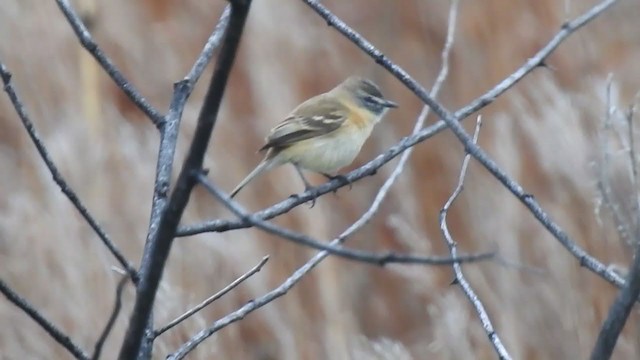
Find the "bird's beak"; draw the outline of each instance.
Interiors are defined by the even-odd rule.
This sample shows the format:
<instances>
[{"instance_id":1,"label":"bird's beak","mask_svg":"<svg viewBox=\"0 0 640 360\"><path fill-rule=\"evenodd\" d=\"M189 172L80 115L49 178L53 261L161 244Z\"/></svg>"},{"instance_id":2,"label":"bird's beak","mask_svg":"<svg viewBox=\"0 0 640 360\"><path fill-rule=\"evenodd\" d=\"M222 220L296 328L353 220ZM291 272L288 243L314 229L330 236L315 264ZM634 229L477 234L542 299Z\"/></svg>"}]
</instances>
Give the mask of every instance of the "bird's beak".
<instances>
[{"instance_id":1,"label":"bird's beak","mask_svg":"<svg viewBox=\"0 0 640 360\"><path fill-rule=\"evenodd\" d=\"M388 108L397 108L398 106L398 104L392 101L384 99L381 99L380 104L385 107Z\"/></svg>"}]
</instances>

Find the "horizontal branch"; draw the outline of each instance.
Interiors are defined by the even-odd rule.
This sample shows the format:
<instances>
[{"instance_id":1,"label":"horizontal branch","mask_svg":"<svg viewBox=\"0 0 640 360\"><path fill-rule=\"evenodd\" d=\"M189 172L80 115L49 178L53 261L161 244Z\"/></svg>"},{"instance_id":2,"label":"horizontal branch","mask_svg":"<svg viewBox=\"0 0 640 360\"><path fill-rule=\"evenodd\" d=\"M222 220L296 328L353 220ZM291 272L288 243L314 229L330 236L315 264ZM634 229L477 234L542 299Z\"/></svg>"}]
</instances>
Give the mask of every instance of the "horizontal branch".
<instances>
[{"instance_id":1,"label":"horizontal branch","mask_svg":"<svg viewBox=\"0 0 640 360\"><path fill-rule=\"evenodd\" d=\"M378 254L335 246L318 241L307 235L299 233L267 222L259 219L243 210L239 205L207 179L207 178L202 172L195 175L199 182L217 199L237 216L247 220L254 226L269 233L302 245L318 250L326 251L333 255L352 260L383 266L390 263L414 264L437 265L449 265L453 263L472 262L487 260L494 256L496 251L469 255L464 255L457 257L430 257L413 255L397 254L390 252L386 254L378 255Z\"/></svg>"}]
</instances>

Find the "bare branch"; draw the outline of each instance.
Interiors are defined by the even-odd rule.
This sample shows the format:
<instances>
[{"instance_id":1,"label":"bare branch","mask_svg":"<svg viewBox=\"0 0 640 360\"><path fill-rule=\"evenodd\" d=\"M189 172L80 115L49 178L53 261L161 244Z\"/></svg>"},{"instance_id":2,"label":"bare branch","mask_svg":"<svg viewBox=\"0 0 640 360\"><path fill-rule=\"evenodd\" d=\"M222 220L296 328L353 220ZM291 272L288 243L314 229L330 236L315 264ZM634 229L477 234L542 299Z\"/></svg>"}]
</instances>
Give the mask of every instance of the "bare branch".
<instances>
[{"instance_id":1,"label":"bare branch","mask_svg":"<svg viewBox=\"0 0 640 360\"><path fill-rule=\"evenodd\" d=\"M261 270L263 266L268 262L270 256L265 256L259 263L247 272L224 288L201 303L180 316L169 323L165 326L159 329L154 331L154 337L158 337L162 334L198 312L213 302L219 299L230 291L238 286L243 282Z\"/></svg>"},{"instance_id":2,"label":"bare branch","mask_svg":"<svg viewBox=\"0 0 640 360\"><path fill-rule=\"evenodd\" d=\"M29 316L57 342L70 352L76 359L88 360L89 358L71 339L41 314L30 304L26 300L16 293L0 278L0 292L12 303L19 308Z\"/></svg>"},{"instance_id":3,"label":"bare branch","mask_svg":"<svg viewBox=\"0 0 640 360\"><path fill-rule=\"evenodd\" d=\"M511 357L502 343L500 338L494 329L489 316L485 309L483 304L465 277L462 271L461 264L452 264L455 278L454 283L459 284L464 293L471 303L479 317L484 330L491 342L500 359L510 360ZM452 237L449 231L446 218L449 210L453 203L463 190L464 181L468 167L470 155L466 154L463 161L456 188L451 195L440 212L439 219L441 232L446 243L449 248L451 256L454 257L457 255L457 244ZM478 116L475 130L472 142L477 143L477 141L482 121L480 116Z\"/></svg>"},{"instance_id":4,"label":"bare branch","mask_svg":"<svg viewBox=\"0 0 640 360\"><path fill-rule=\"evenodd\" d=\"M114 307L102 333L99 338L94 347L94 352L91 358L93 360L98 360L100 357L102 349L116 321L122 306L122 293L127 282L129 278L126 276L122 276L116 288L114 304Z\"/></svg>"},{"instance_id":5,"label":"bare branch","mask_svg":"<svg viewBox=\"0 0 640 360\"><path fill-rule=\"evenodd\" d=\"M236 215L239 217L247 219L254 226L269 233L302 245L318 250L326 251L331 254L351 260L383 266L390 263L416 264L437 265L448 265L455 262L473 262L486 260L492 258L496 252L489 252L462 256L453 258L447 257L430 257L389 253L380 255L364 251L344 248L340 246L335 246L318 241L307 235L290 230L267 222L256 218L252 214L248 213L227 195L216 186L208 180L204 174L198 172L195 176L204 187L224 205Z\"/></svg>"},{"instance_id":6,"label":"bare branch","mask_svg":"<svg viewBox=\"0 0 640 360\"><path fill-rule=\"evenodd\" d=\"M145 113L157 128L161 127L163 123L163 116L152 106L147 101L127 80L113 62L102 50L93 39L90 33L80 18L71 5L68 0L56 0L56 2L72 28L81 44L96 60L115 83L129 98L139 109Z\"/></svg>"},{"instance_id":7,"label":"bare branch","mask_svg":"<svg viewBox=\"0 0 640 360\"><path fill-rule=\"evenodd\" d=\"M137 273L135 269L112 241L106 232L93 217L74 191L68 184L58 169L37 132L33 123L25 107L17 93L11 81L12 76L4 64L0 60L0 76L4 84L4 89L24 127L35 146L40 156L51 174L54 181L69 200L93 230L98 236L102 242L117 260L134 282L137 281Z\"/></svg>"},{"instance_id":8,"label":"bare branch","mask_svg":"<svg viewBox=\"0 0 640 360\"><path fill-rule=\"evenodd\" d=\"M237 50L251 2L250 0L231 0L231 11L228 28L225 34L221 49L204 102L199 115L194 137L187 155L166 208L162 213L157 228L157 235L147 243L141 264L139 281L134 307L122 347L118 359L126 360L135 358L139 351L146 327L149 321L158 286L173 242L178 225L195 183L192 173L201 169L203 161L216 120L231 68L234 62Z\"/></svg>"},{"instance_id":9,"label":"bare branch","mask_svg":"<svg viewBox=\"0 0 640 360\"><path fill-rule=\"evenodd\" d=\"M627 115L630 146L629 154L629 158L632 171L633 191L635 195L636 205L635 209L636 223L634 229L635 237L634 241L635 249L634 257L626 278L625 284L619 292L609 310L607 317L602 326L591 355L591 360L603 360L610 359L618 339L635 304L640 294L640 209L640 196L638 184L638 165L636 157L634 144L633 121L634 106L631 107Z\"/></svg>"},{"instance_id":10,"label":"bare branch","mask_svg":"<svg viewBox=\"0 0 640 360\"><path fill-rule=\"evenodd\" d=\"M624 280L574 242L562 229L559 225L553 222L531 194L525 192L521 185L510 177L480 148L475 144L459 122L463 115L468 115L492 102L491 97L482 97L483 100L474 105L464 108L453 114L432 98L422 86L409 76L407 72L392 62L380 51L323 6L317 0L302 0L308 5L332 26L366 53L393 75L426 104L440 117L464 146L466 151L480 163L515 196L525 205L534 216L575 258L579 260L580 264L609 282L619 287L624 284ZM501 94L513 85L537 66L544 65L544 60L559 44L566 37L593 19L614 4L618 0L605 0L592 8L581 16L570 22L565 23L556 37L547 46L504 81L499 89L495 91L495 96ZM409 147L420 141L421 136L412 136L402 140L398 146L403 146ZM353 172L346 177L350 180L354 180ZM369 166L384 155L364 166ZM427 128L420 135L432 130ZM395 147L385 154L389 154Z\"/></svg>"}]
</instances>

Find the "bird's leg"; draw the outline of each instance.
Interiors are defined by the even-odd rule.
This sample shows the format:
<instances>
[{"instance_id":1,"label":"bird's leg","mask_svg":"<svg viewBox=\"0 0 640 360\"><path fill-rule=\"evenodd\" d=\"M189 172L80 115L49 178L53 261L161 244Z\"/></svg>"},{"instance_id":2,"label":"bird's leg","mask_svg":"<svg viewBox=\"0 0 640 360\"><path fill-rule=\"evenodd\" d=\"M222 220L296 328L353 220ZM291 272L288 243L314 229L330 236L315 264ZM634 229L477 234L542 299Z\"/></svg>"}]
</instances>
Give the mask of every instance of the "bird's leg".
<instances>
[{"instance_id":1,"label":"bird's leg","mask_svg":"<svg viewBox=\"0 0 640 360\"><path fill-rule=\"evenodd\" d=\"M305 191L309 191L313 189L313 187L307 180L304 175L302 169L298 166L300 165L293 163L295 164L293 164L295 168L303 182L305 187ZM310 208L314 207L316 201L316 197L314 196L311 201L311 205ZM294 194L294 195L298 196L295 194Z\"/></svg>"},{"instance_id":2,"label":"bird's leg","mask_svg":"<svg viewBox=\"0 0 640 360\"><path fill-rule=\"evenodd\" d=\"M326 177L329 180L338 180L343 183L341 184L348 185L349 185L349 190L353 189L352 188L352 183L348 179L346 176L340 174L336 175L331 175L326 173L322 173L322 175ZM334 192L335 193L337 192L337 188Z\"/></svg>"}]
</instances>

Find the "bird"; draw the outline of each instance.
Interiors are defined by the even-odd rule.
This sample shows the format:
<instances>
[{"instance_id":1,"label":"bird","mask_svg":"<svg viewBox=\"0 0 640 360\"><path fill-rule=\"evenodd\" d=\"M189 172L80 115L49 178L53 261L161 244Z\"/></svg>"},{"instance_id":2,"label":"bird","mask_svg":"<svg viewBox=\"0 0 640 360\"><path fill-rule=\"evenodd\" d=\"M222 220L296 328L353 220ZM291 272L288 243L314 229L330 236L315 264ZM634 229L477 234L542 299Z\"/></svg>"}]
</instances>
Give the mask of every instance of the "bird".
<instances>
[{"instance_id":1,"label":"bird","mask_svg":"<svg viewBox=\"0 0 640 360\"><path fill-rule=\"evenodd\" d=\"M344 176L334 174L340 169L352 163L375 126L391 108L397 108L398 104L385 98L376 84L370 80L356 76L351 76L329 91L315 96L305 101L292 110L284 120L271 129L265 139L265 144L257 151L265 153L264 159L238 184L230 194L231 199L250 182L264 172L279 166L289 163L294 166L302 180L307 191L312 187L303 174L303 170L319 173L330 179L342 178L346 181Z\"/></svg>"}]
</instances>

